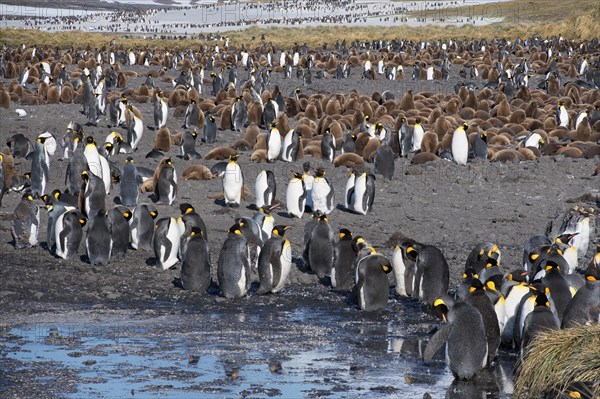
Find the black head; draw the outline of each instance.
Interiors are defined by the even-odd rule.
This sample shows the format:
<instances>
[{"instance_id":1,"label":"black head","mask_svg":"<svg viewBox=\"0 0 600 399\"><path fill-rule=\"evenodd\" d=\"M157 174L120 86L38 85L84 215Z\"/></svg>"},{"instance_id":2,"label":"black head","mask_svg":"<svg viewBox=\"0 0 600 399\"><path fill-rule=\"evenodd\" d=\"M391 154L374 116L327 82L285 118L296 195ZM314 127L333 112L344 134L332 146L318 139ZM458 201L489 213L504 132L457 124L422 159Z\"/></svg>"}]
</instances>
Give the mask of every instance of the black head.
<instances>
[{"instance_id":1,"label":"black head","mask_svg":"<svg viewBox=\"0 0 600 399\"><path fill-rule=\"evenodd\" d=\"M341 228L339 231L338 238L339 236L340 241L351 241L353 237L351 231L346 228Z\"/></svg>"},{"instance_id":2,"label":"black head","mask_svg":"<svg viewBox=\"0 0 600 399\"><path fill-rule=\"evenodd\" d=\"M187 203L181 203L179 207L182 215L187 214L193 213L195 209L194 208L191 204Z\"/></svg>"},{"instance_id":3,"label":"black head","mask_svg":"<svg viewBox=\"0 0 600 399\"><path fill-rule=\"evenodd\" d=\"M286 231L292 227L290 226L280 225L276 225L272 230L272 234L278 236L283 237Z\"/></svg>"}]
</instances>

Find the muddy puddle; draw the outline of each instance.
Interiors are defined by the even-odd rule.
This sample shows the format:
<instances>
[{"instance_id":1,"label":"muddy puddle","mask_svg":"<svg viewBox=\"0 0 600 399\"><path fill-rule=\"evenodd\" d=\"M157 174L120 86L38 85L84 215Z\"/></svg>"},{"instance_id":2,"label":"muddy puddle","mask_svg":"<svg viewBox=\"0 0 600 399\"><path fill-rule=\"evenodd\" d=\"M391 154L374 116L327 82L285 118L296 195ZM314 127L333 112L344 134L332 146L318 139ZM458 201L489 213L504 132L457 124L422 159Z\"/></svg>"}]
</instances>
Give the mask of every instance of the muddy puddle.
<instances>
[{"instance_id":1,"label":"muddy puddle","mask_svg":"<svg viewBox=\"0 0 600 399\"><path fill-rule=\"evenodd\" d=\"M420 312L418 304L395 302L383 313L369 314L344 306L325 305L290 297L283 301L273 297L254 301L214 303L199 309L166 309L60 312L40 316L36 322L2 326L0 341L1 388L8 397L25 393L39 397L92 398L223 398L236 397L267 398L326 397L421 398L427 392L434 398L509 398L512 391L511 375L515 356L503 353L495 370L483 373L476 382L455 384L440 352L433 363L426 365L419 359L430 334L437 324L436 320Z\"/></svg>"}]
</instances>

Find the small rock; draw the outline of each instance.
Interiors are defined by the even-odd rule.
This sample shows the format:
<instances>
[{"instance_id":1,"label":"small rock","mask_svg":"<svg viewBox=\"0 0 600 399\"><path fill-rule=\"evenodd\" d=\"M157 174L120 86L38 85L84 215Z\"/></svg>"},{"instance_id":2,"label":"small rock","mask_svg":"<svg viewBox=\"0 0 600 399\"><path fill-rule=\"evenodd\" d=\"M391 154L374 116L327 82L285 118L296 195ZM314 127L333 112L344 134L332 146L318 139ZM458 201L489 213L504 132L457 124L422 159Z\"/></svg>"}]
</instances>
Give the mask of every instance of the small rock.
<instances>
[{"instance_id":1,"label":"small rock","mask_svg":"<svg viewBox=\"0 0 600 399\"><path fill-rule=\"evenodd\" d=\"M97 363L97 361L92 359L88 359L83 362L84 365L89 366L93 365Z\"/></svg>"}]
</instances>

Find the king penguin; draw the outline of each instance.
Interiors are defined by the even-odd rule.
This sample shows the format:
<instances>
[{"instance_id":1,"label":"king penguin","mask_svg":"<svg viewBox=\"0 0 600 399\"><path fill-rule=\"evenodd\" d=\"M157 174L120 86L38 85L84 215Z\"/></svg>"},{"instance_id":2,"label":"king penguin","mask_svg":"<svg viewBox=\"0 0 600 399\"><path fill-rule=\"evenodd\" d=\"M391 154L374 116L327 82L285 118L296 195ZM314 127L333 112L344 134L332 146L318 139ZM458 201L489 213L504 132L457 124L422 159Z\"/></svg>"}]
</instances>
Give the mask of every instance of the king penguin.
<instances>
[{"instance_id":1,"label":"king penguin","mask_svg":"<svg viewBox=\"0 0 600 399\"><path fill-rule=\"evenodd\" d=\"M493 305L487 295L483 284L479 279L475 278L472 282L466 302L478 309L481 314L483 320L488 347L487 361L486 365L490 366L495 359L500 343L500 332L498 319Z\"/></svg>"},{"instance_id":2,"label":"king penguin","mask_svg":"<svg viewBox=\"0 0 600 399\"><path fill-rule=\"evenodd\" d=\"M460 165L466 165L468 157L469 149L468 139L466 133L468 126L465 122L463 125L459 126L454 132L452 139L451 149L452 151L452 156L455 162Z\"/></svg>"},{"instance_id":3,"label":"king penguin","mask_svg":"<svg viewBox=\"0 0 600 399\"><path fill-rule=\"evenodd\" d=\"M325 176L327 172L322 168L317 168L312 188L313 211L317 211L327 215L332 212L335 206L334 202L335 198L333 185L330 182Z\"/></svg>"},{"instance_id":4,"label":"king penguin","mask_svg":"<svg viewBox=\"0 0 600 399\"><path fill-rule=\"evenodd\" d=\"M107 212L103 209L99 209L96 214L90 217L90 222L87 230L86 243L87 253L89 261L92 265L106 265L109 261L111 255L112 245L111 229L110 222L107 216Z\"/></svg>"},{"instance_id":5,"label":"king penguin","mask_svg":"<svg viewBox=\"0 0 600 399\"><path fill-rule=\"evenodd\" d=\"M162 160L157 180L154 186L154 193L158 202L170 205L172 205L176 198L178 189L177 178L177 173L170 158L167 158Z\"/></svg>"},{"instance_id":6,"label":"king penguin","mask_svg":"<svg viewBox=\"0 0 600 399\"><path fill-rule=\"evenodd\" d=\"M536 293L533 311L526 316L524 324L523 335L521 349L521 357L534 337L542 333L552 330L556 330L560 329L560 323L557 317L552 310L549 300L543 291L537 291Z\"/></svg>"},{"instance_id":7,"label":"king penguin","mask_svg":"<svg viewBox=\"0 0 600 399\"><path fill-rule=\"evenodd\" d=\"M231 207L239 207L241 202L241 197L244 183L242 170L237 162L240 154L236 154L229 157L229 161L226 167L223 179L223 189L225 205Z\"/></svg>"},{"instance_id":8,"label":"king penguin","mask_svg":"<svg viewBox=\"0 0 600 399\"><path fill-rule=\"evenodd\" d=\"M127 140L133 150L137 150L137 148L142 139L144 128L143 121L134 114L133 109L131 105L128 105L127 111L129 116L128 121Z\"/></svg>"},{"instance_id":9,"label":"king penguin","mask_svg":"<svg viewBox=\"0 0 600 399\"><path fill-rule=\"evenodd\" d=\"M292 250L290 242L284 236L285 232L289 229L289 226L278 225L273 228L271 236L264 245L261 251L258 261L258 271L260 282L260 286L256 294L275 293L280 291L286 283L292 268Z\"/></svg>"},{"instance_id":10,"label":"king penguin","mask_svg":"<svg viewBox=\"0 0 600 399\"><path fill-rule=\"evenodd\" d=\"M154 234L153 241L153 247L158 266L165 270L169 269L178 262L178 257L181 235L184 231L183 222L173 217L166 217L158 220Z\"/></svg>"},{"instance_id":11,"label":"king penguin","mask_svg":"<svg viewBox=\"0 0 600 399\"><path fill-rule=\"evenodd\" d=\"M273 172L269 170L262 170L258 175L256 179L255 186L256 207L260 209L264 206L268 207L272 206L276 196L276 183L275 176Z\"/></svg>"},{"instance_id":12,"label":"king penguin","mask_svg":"<svg viewBox=\"0 0 600 399\"><path fill-rule=\"evenodd\" d=\"M218 283L223 296L228 299L233 298L238 298L246 296L251 282L250 260L248 244L238 224L234 224L229 230L220 252L217 264L217 273Z\"/></svg>"},{"instance_id":13,"label":"king penguin","mask_svg":"<svg viewBox=\"0 0 600 399\"><path fill-rule=\"evenodd\" d=\"M392 266L389 260L382 255L372 251L372 253L363 258L358 262L355 273L355 286L357 301L360 309L366 311L374 311L383 310L387 306L388 300L389 283L387 275L392 271Z\"/></svg>"},{"instance_id":14,"label":"king penguin","mask_svg":"<svg viewBox=\"0 0 600 399\"><path fill-rule=\"evenodd\" d=\"M442 308L442 317L446 322L432 337L426 346L423 358L425 362L429 362L444 343L447 343L446 350L446 362L456 380L468 380L474 377L486 364L488 348L482 316L476 308L465 302L458 302L447 305L444 299L438 298L433 303L434 309Z\"/></svg>"},{"instance_id":15,"label":"king penguin","mask_svg":"<svg viewBox=\"0 0 600 399\"><path fill-rule=\"evenodd\" d=\"M99 210L104 209L106 205L106 194L104 182L97 176L84 169L81 176L83 181L82 188L80 192L80 210L86 217L91 218L97 214Z\"/></svg>"},{"instance_id":16,"label":"king penguin","mask_svg":"<svg viewBox=\"0 0 600 399\"><path fill-rule=\"evenodd\" d=\"M186 249L183 255L180 278L182 286L185 290L195 291L203 293L206 292L211 282L211 261L209 248L208 244L200 227L194 226L191 230L185 245Z\"/></svg>"},{"instance_id":17,"label":"king penguin","mask_svg":"<svg viewBox=\"0 0 600 399\"><path fill-rule=\"evenodd\" d=\"M433 305L433 302L438 298L446 294L448 290L449 280L449 269L448 264L442 252L436 247L432 245L416 244L413 247L417 253L416 265L417 269L414 287L415 295L420 301L429 305Z\"/></svg>"},{"instance_id":18,"label":"king penguin","mask_svg":"<svg viewBox=\"0 0 600 399\"><path fill-rule=\"evenodd\" d=\"M167 119L168 115L168 104L162 96L159 91L155 90L154 95L154 116L155 130L158 130L166 126Z\"/></svg>"},{"instance_id":19,"label":"king penguin","mask_svg":"<svg viewBox=\"0 0 600 399\"><path fill-rule=\"evenodd\" d=\"M293 172L294 177L289 181L286 193L286 208L290 217L302 218L305 208L307 193L302 173Z\"/></svg>"},{"instance_id":20,"label":"king penguin","mask_svg":"<svg viewBox=\"0 0 600 399\"><path fill-rule=\"evenodd\" d=\"M210 115L205 119L204 126L204 139L206 143L212 143L216 142L217 138L217 128L216 119L214 115Z\"/></svg>"},{"instance_id":21,"label":"king penguin","mask_svg":"<svg viewBox=\"0 0 600 399\"><path fill-rule=\"evenodd\" d=\"M36 246L38 243L38 238L40 227L40 214L39 207L33 202L34 198L31 192L28 190L23 196L13 213L12 228L11 232L15 243L15 248L20 249Z\"/></svg>"},{"instance_id":22,"label":"king penguin","mask_svg":"<svg viewBox=\"0 0 600 399\"><path fill-rule=\"evenodd\" d=\"M281 152L282 145L281 144L281 136L275 122L270 124L270 129L267 135L267 162L271 163L276 161L279 156Z\"/></svg>"},{"instance_id":23,"label":"king penguin","mask_svg":"<svg viewBox=\"0 0 600 399\"><path fill-rule=\"evenodd\" d=\"M336 149L336 140L329 128L327 128L321 140L321 152L323 160L332 163L335 157Z\"/></svg>"},{"instance_id":24,"label":"king penguin","mask_svg":"<svg viewBox=\"0 0 600 399\"><path fill-rule=\"evenodd\" d=\"M48 182L49 178L50 158L54 153L56 149L56 142L53 136L50 133L46 132L39 135L35 143L31 167L31 190L34 197L40 197L44 195L46 186Z\"/></svg>"},{"instance_id":25,"label":"king penguin","mask_svg":"<svg viewBox=\"0 0 600 399\"><path fill-rule=\"evenodd\" d=\"M372 173L363 172L360 176L356 177L354 186L352 210L359 214L365 215L372 210L375 194L375 177Z\"/></svg>"},{"instance_id":26,"label":"king penguin","mask_svg":"<svg viewBox=\"0 0 600 399\"><path fill-rule=\"evenodd\" d=\"M486 160L488 157L488 138L486 132L482 132L475 135L473 142L473 153L474 157L479 159Z\"/></svg>"},{"instance_id":27,"label":"king penguin","mask_svg":"<svg viewBox=\"0 0 600 399\"><path fill-rule=\"evenodd\" d=\"M406 297L412 297L414 286L414 281L416 273L416 267L417 253L414 247L416 243L412 240L408 239L404 239L395 246L392 258L392 265L396 283L395 284L395 290L398 295Z\"/></svg>"},{"instance_id":28,"label":"king penguin","mask_svg":"<svg viewBox=\"0 0 600 399\"><path fill-rule=\"evenodd\" d=\"M128 157L122 170L120 182L120 200L123 205L129 207L135 207L138 203L140 191L140 185L142 181L142 178L138 172L132 157Z\"/></svg>"},{"instance_id":29,"label":"king penguin","mask_svg":"<svg viewBox=\"0 0 600 399\"><path fill-rule=\"evenodd\" d=\"M66 211L57 217L53 232L55 237L54 240L56 244L55 255L63 259L74 259L78 256L79 249L83 236L83 228L87 222L83 215L80 211L74 209L72 210Z\"/></svg>"},{"instance_id":30,"label":"king penguin","mask_svg":"<svg viewBox=\"0 0 600 399\"><path fill-rule=\"evenodd\" d=\"M299 157L301 150L301 141L302 139L300 133L297 129L290 129L285 136L282 144L281 153L281 159L286 162L295 162Z\"/></svg>"},{"instance_id":31,"label":"king penguin","mask_svg":"<svg viewBox=\"0 0 600 399\"><path fill-rule=\"evenodd\" d=\"M569 302L565 310L562 321L562 328L568 328L578 324L598 323L600 319L600 245L598 245L596 254L584 272L586 282L584 286L578 289L574 296Z\"/></svg>"},{"instance_id":32,"label":"king penguin","mask_svg":"<svg viewBox=\"0 0 600 399\"><path fill-rule=\"evenodd\" d=\"M338 236L338 241L336 245L336 260L331 273L331 281L332 287L338 290L351 290L354 286L354 263L356 259L356 254L352 246L353 238L352 233L347 228L340 228Z\"/></svg>"},{"instance_id":33,"label":"king penguin","mask_svg":"<svg viewBox=\"0 0 600 399\"><path fill-rule=\"evenodd\" d=\"M153 251L153 238L155 230L155 223L154 221L158 215L156 208L152 205L144 204L138 204L133 211L133 216L130 220L131 244L132 248L136 250L140 250Z\"/></svg>"},{"instance_id":34,"label":"king penguin","mask_svg":"<svg viewBox=\"0 0 600 399\"><path fill-rule=\"evenodd\" d=\"M349 211L353 211L354 195L355 188L354 190L357 172L352 168L349 173L345 188L345 202L344 207Z\"/></svg>"},{"instance_id":35,"label":"king penguin","mask_svg":"<svg viewBox=\"0 0 600 399\"><path fill-rule=\"evenodd\" d=\"M118 205L108 210L108 217L111 227L111 235L112 243L111 258L118 259L125 258L129 243L130 231L129 221L132 217L131 211L123 205Z\"/></svg>"},{"instance_id":36,"label":"king penguin","mask_svg":"<svg viewBox=\"0 0 600 399\"><path fill-rule=\"evenodd\" d=\"M319 215L315 226L312 231L308 249L308 258L310 270L316 274L320 280L327 276L331 276L331 272L335 261L335 239L333 231L329 223L326 215Z\"/></svg>"}]
</instances>

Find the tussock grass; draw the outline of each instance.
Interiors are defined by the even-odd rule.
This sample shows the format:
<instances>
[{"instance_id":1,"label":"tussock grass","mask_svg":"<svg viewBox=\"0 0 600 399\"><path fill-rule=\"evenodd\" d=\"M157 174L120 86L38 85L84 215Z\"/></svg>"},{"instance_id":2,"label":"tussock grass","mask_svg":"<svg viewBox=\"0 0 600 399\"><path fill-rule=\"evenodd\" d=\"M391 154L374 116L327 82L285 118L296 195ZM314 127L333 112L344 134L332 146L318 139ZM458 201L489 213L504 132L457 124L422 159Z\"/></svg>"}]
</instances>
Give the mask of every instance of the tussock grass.
<instances>
[{"instance_id":1,"label":"tussock grass","mask_svg":"<svg viewBox=\"0 0 600 399\"><path fill-rule=\"evenodd\" d=\"M571 383L579 381L586 382L595 382L600 381L600 355L598 351L600 344L600 325L584 326L549 332L540 335L535 338L525 352L520 365L514 391L514 397L520 399L544 397L544 394L554 394L558 397ZM597 386L593 397L600 397L600 386Z\"/></svg>"}]
</instances>

